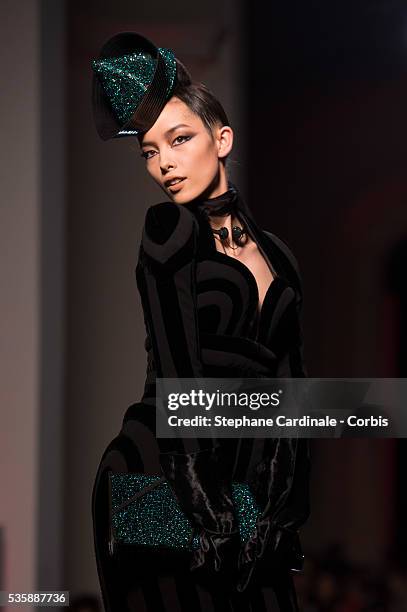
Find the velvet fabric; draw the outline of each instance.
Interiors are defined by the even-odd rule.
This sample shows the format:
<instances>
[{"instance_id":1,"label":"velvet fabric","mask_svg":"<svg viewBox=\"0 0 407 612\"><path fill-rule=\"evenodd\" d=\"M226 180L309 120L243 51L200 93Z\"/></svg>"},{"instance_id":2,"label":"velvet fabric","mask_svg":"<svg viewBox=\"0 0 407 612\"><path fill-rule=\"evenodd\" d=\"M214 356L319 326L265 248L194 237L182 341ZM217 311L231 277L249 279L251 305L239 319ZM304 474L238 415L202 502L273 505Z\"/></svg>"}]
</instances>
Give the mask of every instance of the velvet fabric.
<instances>
[{"instance_id":1,"label":"velvet fabric","mask_svg":"<svg viewBox=\"0 0 407 612\"><path fill-rule=\"evenodd\" d=\"M206 377L303 377L308 375L304 363L301 318L302 286L298 263L287 244L271 232L259 229L236 187L230 183L227 193L208 200L198 199L183 205L166 202L151 206L147 211L141 237L136 273L137 284L143 308L146 336L144 344L147 355L146 381L141 401L127 408L119 436L107 447L100 464L92 496L95 545L99 576L106 609L113 610L120 588L143 593L147 585L141 576L125 587L115 583L117 563L106 556L103 533L104 476L108 468L118 471L142 471L166 476L181 507L199 532L201 548L182 562L182 580L169 572L177 585L177 609L188 610L211 609L207 598L212 596L213 610L225 596L224 610L234 609L231 601L238 602L241 610L264 609L292 612L298 609L291 576L292 570L301 570L303 557L298 533L309 514L308 482L310 461L308 441L303 439L222 439L172 440L155 438L155 377L201 378ZM239 260L217 251L209 216L232 211L248 228L273 275L260 310L257 282L249 268ZM262 511L251 539L241 546L231 500L231 481L248 482ZM142 569L148 559L135 552L132 562ZM179 594L185 579L194 591L184 598ZM160 580L169 570L159 570L156 562L154 571L155 579ZM274 607L267 604L267 597L274 598ZM125 610L133 609L127 601Z\"/></svg>"}]
</instances>

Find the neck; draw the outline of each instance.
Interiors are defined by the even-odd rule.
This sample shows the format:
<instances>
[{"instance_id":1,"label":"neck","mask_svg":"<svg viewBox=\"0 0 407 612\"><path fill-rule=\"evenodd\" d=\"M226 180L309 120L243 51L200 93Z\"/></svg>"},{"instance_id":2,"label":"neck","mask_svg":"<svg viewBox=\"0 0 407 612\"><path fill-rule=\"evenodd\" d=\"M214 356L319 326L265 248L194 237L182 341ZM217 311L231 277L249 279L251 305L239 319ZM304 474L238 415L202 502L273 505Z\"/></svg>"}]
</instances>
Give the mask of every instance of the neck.
<instances>
[{"instance_id":1,"label":"neck","mask_svg":"<svg viewBox=\"0 0 407 612\"><path fill-rule=\"evenodd\" d=\"M210 200L221 196L226 193L229 187L229 184L225 174L221 173L217 182L216 180L216 184L214 187L213 185L209 187L206 194L205 199Z\"/></svg>"},{"instance_id":2,"label":"neck","mask_svg":"<svg viewBox=\"0 0 407 612\"><path fill-rule=\"evenodd\" d=\"M205 193L198 197L182 205L193 211L198 212L211 219L211 223L217 224L219 220L224 222L231 212L241 219L239 213L243 213L245 217L253 219L252 211L238 189L234 185L231 181L228 181L227 188L224 193L212 198L206 195ZM223 196L225 200L224 204L226 208L222 209L222 204L218 200L223 200Z\"/></svg>"},{"instance_id":3,"label":"neck","mask_svg":"<svg viewBox=\"0 0 407 612\"><path fill-rule=\"evenodd\" d=\"M223 227L228 229L228 234L226 238L221 239L218 233L214 232L215 241L220 243L223 249L228 248L235 250L232 229L233 226L243 226L238 214L240 203L238 191L233 184L229 181L227 190L217 196L211 197L206 197L203 195L185 205L197 210L207 219L208 223L212 230L218 230ZM247 235L242 242L237 248L241 248L247 241Z\"/></svg>"},{"instance_id":4,"label":"neck","mask_svg":"<svg viewBox=\"0 0 407 612\"><path fill-rule=\"evenodd\" d=\"M230 182L229 182L226 189L217 195L208 197L205 193L189 203L191 207L195 207L205 214L213 223L218 224L232 214L236 212L238 200L238 194L234 185Z\"/></svg>"}]
</instances>

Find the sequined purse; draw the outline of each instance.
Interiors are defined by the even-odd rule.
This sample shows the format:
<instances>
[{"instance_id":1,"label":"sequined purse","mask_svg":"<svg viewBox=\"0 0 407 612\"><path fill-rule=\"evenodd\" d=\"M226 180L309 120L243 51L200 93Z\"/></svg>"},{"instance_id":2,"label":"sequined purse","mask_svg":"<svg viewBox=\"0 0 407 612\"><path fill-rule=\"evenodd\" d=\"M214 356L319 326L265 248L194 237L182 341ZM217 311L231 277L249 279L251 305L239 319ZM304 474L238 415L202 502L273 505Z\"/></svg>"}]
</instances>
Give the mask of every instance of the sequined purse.
<instances>
[{"instance_id":1,"label":"sequined purse","mask_svg":"<svg viewBox=\"0 0 407 612\"><path fill-rule=\"evenodd\" d=\"M113 555L118 544L134 545L154 550L169 549L189 552L200 547L199 539L189 520L182 511L165 477L135 473L115 473L109 470L108 475L110 523L109 553ZM247 483L232 483L232 495L241 541L246 542L254 530L260 511Z\"/></svg>"}]
</instances>

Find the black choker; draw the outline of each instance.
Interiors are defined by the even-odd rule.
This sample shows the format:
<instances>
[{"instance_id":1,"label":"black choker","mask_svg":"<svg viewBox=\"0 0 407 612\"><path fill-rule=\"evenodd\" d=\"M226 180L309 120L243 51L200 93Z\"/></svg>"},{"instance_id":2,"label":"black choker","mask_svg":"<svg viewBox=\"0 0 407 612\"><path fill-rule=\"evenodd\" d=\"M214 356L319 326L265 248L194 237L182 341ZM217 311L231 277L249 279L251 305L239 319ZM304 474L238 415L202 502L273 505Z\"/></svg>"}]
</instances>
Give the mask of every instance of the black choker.
<instances>
[{"instance_id":1,"label":"black choker","mask_svg":"<svg viewBox=\"0 0 407 612\"><path fill-rule=\"evenodd\" d=\"M229 182L228 190L224 193L218 196L204 200L198 200L194 202L200 210L204 213L210 225L210 218L215 218L221 216L233 215L237 217L238 203L238 194L236 189L233 184ZM232 229L232 240L239 246L234 249L244 245L240 244L243 236L247 235L247 230L245 226L241 227L235 225ZM227 245L229 238L229 231L227 227L222 227L218 229L211 228L213 233L218 234L223 246ZM232 245L228 245L233 249Z\"/></svg>"}]
</instances>

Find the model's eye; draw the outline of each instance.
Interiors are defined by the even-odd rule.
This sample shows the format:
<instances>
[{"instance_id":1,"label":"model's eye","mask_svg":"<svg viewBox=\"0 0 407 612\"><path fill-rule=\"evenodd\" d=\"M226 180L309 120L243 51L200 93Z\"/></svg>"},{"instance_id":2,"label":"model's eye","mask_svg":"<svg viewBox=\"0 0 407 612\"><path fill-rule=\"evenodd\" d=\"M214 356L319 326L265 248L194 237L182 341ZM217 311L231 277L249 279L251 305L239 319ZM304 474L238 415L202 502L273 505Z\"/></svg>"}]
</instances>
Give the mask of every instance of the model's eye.
<instances>
[{"instance_id":1,"label":"model's eye","mask_svg":"<svg viewBox=\"0 0 407 612\"><path fill-rule=\"evenodd\" d=\"M191 137L192 136L187 136L182 135L178 136L174 139L173 144L181 144L184 142L188 141Z\"/></svg>"},{"instance_id":2,"label":"model's eye","mask_svg":"<svg viewBox=\"0 0 407 612\"><path fill-rule=\"evenodd\" d=\"M149 151L143 151L140 156L146 159L149 159L153 156L149 153L153 154L156 152L152 150L147 150Z\"/></svg>"},{"instance_id":3,"label":"model's eye","mask_svg":"<svg viewBox=\"0 0 407 612\"><path fill-rule=\"evenodd\" d=\"M180 135L174 139L172 145L177 146L184 143L192 138L192 136ZM140 155L147 160L152 158L153 157L157 154L157 152L153 150L148 150L147 151L143 151Z\"/></svg>"}]
</instances>

